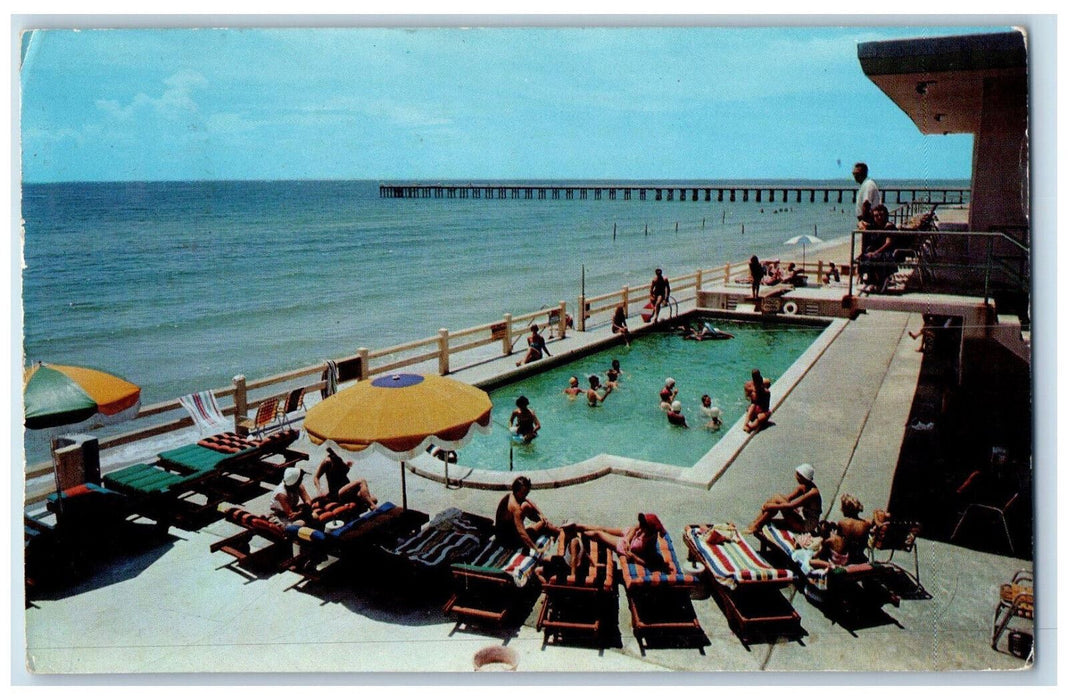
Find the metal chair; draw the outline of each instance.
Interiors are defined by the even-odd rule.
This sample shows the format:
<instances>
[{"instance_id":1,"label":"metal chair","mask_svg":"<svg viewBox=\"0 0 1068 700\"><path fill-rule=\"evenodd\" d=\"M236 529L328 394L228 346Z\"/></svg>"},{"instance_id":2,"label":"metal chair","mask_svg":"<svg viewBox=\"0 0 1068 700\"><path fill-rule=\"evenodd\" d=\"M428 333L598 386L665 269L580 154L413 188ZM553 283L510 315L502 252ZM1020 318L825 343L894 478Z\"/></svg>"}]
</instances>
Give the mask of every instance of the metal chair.
<instances>
[{"instance_id":1,"label":"metal chair","mask_svg":"<svg viewBox=\"0 0 1068 700\"><path fill-rule=\"evenodd\" d=\"M1018 570L1014 575L1010 583L1003 584L999 591L999 599L994 614L991 647L996 650L999 641L1013 618L1020 618L1034 621L1034 605L1033 576L1032 572L1025 570Z\"/></svg>"}]
</instances>

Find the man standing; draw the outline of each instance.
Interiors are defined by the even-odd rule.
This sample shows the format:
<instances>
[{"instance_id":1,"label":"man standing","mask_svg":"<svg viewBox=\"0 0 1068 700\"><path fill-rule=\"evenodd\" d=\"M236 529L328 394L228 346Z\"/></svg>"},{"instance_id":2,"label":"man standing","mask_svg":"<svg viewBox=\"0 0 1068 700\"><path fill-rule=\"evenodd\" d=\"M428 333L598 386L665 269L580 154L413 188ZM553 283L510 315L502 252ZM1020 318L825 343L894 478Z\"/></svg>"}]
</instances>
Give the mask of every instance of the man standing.
<instances>
[{"instance_id":1,"label":"man standing","mask_svg":"<svg viewBox=\"0 0 1068 700\"><path fill-rule=\"evenodd\" d=\"M859 224L874 224L872 211L875 206L882 203L881 195L877 185L868 175L868 166L862 162L857 162L854 166L852 173L855 180L860 186L856 196L856 215L858 222L858 228L864 228Z\"/></svg>"},{"instance_id":2,"label":"man standing","mask_svg":"<svg viewBox=\"0 0 1068 700\"><path fill-rule=\"evenodd\" d=\"M650 302L652 309L650 323L657 322L661 307L667 302L670 296L670 283L668 279L664 277L661 269L656 269L650 287Z\"/></svg>"}]
</instances>

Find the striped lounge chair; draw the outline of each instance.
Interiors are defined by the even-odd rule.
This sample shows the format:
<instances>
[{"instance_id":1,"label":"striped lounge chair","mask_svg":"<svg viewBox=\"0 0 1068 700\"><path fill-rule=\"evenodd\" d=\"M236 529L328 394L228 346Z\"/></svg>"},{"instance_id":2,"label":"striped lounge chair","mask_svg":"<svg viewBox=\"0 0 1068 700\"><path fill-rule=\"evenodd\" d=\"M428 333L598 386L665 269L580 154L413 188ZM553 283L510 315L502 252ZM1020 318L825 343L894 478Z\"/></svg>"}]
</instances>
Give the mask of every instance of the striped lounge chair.
<instances>
[{"instance_id":1,"label":"striped lounge chair","mask_svg":"<svg viewBox=\"0 0 1068 700\"><path fill-rule=\"evenodd\" d=\"M790 569L776 567L769 563L740 536L715 544L708 544L704 535L713 525L689 525L684 528L684 541L690 552L691 560L702 562L713 593L719 600L732 628L744 644L748 645L756 633L780 632L795 635L800 634L800 616L778 590L796 581L796 574Z\"/></svg>"},{"instance_id":2,"label":"striped lounge chair","mask_svg":"<svg viewBox=\"0 0 1068 700\"><path fill-rule=\"evenodd\" d=\"M800 575L806 597L814 602L842 608L846 612L853 612L855 607L875 602L880 606L887 602L899 606L899 597L886 588L882 581L894 572L888 565L868 562L852 564L831 569L811 567L797 562L793 555L800 547L796 539L796 534L770 523L756 534L762 543L782 553Z\"/></svg>"},{"instance_id":3,"label":"striped lounge chair","mask_svg":"<svg viewBox=\"0 0 1068 700\"><path fill-rule=\"evenodd\" d=\"M669 534L658 537L658 548L665 565L664 570L651 570L622 554L618 555L621 575L631 614L633 632L644 656L646 643L652 635L684 635L699 639L702 647L707 643L690 599L690 592L700 584L697 575L686 572L677 555Z\"/></svg>"},{"instance_id":4,"label":"striped lounge chair","mask_svg":"<svg viewBox=\"0 0 1068 700\"><path fill-rule=\"evenodd\" d=\"M528 586L534 579L534 571L539 561L535 552L525 548L515 548L500 544L493 534L468 562L452 564L451 570L455 591L443 608L445 612L456 617L457 628L466 623L499 625L505 623L537 586ZM535 541L538 551L543 550L551 541L550 535L542 535Z\"/></svg>"},{"instance_id":5,"label":"striped lounge chair","mask_svg":"<svg viewBox=\"0 0 1068 700\"><path fill-rule=\"evenodd\" d=\"M290 525L285 527L286 537L298 547L305 561L318 562L323 564L314 569L307 567L300 569L306 579L316 580L327 567L335 563L358 558L362 561L365 555L381 547L390 546L399 538L407 536L427 521L427 515L418 511L405 509L390 502L383 502L373 509L352 517L355 511L350 511L348 518L340 527L319 529L315 527Z\"/></svg>"},{"instance_id":6,"label":"striped lounge chair","mask_svg":"<svg viewBox=\"0 0 1068 700\"><path fill-rule=\"evenodd\" d=\"M610 630L615 629L618 612L618 596L615 573L616 563L612 549L582 535L582 559L574 574L564 560L571 540L566 533L561 532L557 538L551 567L542 567L536 571L545 595L535 628L544 633L544 641L564 641L572 636L591 637L604 640Z\"/></svg>"}]
</instances>

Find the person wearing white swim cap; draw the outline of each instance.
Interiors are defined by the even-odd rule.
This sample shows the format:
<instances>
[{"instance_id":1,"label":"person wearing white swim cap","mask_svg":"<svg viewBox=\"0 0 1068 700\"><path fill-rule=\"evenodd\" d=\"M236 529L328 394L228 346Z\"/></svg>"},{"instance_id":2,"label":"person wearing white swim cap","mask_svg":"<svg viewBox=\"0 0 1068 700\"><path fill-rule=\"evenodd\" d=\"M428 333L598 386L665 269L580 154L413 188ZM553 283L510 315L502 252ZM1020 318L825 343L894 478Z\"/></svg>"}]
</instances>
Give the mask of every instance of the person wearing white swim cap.
<instances>
[{"instance_id":1,"label":"person wearing white swim cap","mask_svg":"<svg viewBox=\"0 0 1068 700\"><path fill-rule=\"evenodd\" d=\"M682 403L676 400L672 402L666 415L669 423L675 426L687 428L689 427L683 414L682 413Z\"/></svg>"},{"instance_id":2,"label":"person wearing white swim cap","mask_svg":"<svg viewBox=\"0 0 1068 700\"><path fill-rule=\"evenodd\" d=\"M711 397L707 394L701 396L701 412L708 420L704 427L710 430L718 430L722 427L721 412L720 408L712 405Z\"/></svg>"},{"instance_id":3,"label":"person wearing white swim cap","mask_svg":"<svg viewBox=\"0 0 1068 700\"><path fill-rule=\"evenodd\" d=\"M311 498L301 482L304 474L300 468L294 466L286 469L281 482L273 490L269 506L269 519L276 524L304 526L310 518Z\"/></svg>"},{"instance_id":4,"label":"person wearing white swim cap","mask_svg":"<svg viewBox=\"0 0 1068 700\"><path fill-rule=\"evenodd\" d=\"M670 410L672 402L677 398L678 390L675 386L676 382L672 377L666 378L664 387L660 391L659 395L661 409L666 411Z\"/></svg>"},{"instance_id":5,"label":"person wearing white swim cap","mask_svg":"<svg viewBox=\"0 0 1068 700\"><path fill-rule=\"evenodd\" d=\"M796 533L809 533L815 530L822 514L822 498L815 482L815 470L811 464L803 463L795 468L795 479L798 486L788 495L776 494L764 503L759 514L746 530L746 534L754 534L769 524Z\"/></svg>"}]
</instances>

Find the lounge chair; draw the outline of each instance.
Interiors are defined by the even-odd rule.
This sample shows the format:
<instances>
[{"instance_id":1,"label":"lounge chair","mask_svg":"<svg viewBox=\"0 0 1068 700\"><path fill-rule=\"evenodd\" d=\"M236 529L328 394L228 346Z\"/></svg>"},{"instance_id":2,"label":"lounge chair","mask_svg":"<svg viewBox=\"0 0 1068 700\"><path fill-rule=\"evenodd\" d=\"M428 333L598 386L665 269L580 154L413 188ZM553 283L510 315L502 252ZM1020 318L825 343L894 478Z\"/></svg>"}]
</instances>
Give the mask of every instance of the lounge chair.
<instances>
[{"instance_id":1,"label":"lounge chair","mask_svg":"<svg viewBox=\"0 0 1068 700\"><path fill-rule=\"evenodd\" d=\"M202 435L207 435L222 432L233 428L233 424L223 416L213 392L209 391L203 391L181 397L179 401L182 406L189 414L200 431Z\"/></svg>"},{"instance_id":2,"label":"lounge chair","mask_svg":"<svg viewBox=\"0 0 1068 700\"><path fill-rule=\"evenodd\" d=\"M241 530L210 545L210 552L223 552L234 558L224 566L257 574L282 570L292 565L294 561L294 547L287 537L283 527L263 516L256 515L238 506L223 502L218 507L225 520L241 527Z\"/></svg>"},{"instance_id":3,"label":"lounge chair","mask_svg":"<svg viewBox=\"0 0 1068 700\"><path fill-rule=\"evenodd\" d=\"M537 553L525 548L515 548L499 544L494 534L468 562L452 564L451 571L455 592L445 604L444 611L456 618L456 626L473 623L478 624L500 625L506 623L536 587L529 585L535 580L534 570L538 562ZM549 535L542 535L534 542L540 552L551 540Z\"/></svg>"},{"instance_id":4,"label":"lounge chair","mask_svg":"<svg viewBox=\"0 0 1068 700\"><path fill-rule=\"evenodd\" d=\"M306 411L304 400L306 388L300 387L289 392L279 403L279 420L282 427L286 427L304 418Z\"/></svg>"},{"instance_id":5,"label":"lounge chair","mask_svg":"<svg viewBox=\"0 0 1068 700\"><path fill-rule=\"evenodd\" d=\"M716 527L717 532L727 531L726 540L710 545L705 536L714 525L688 525L684 530L684 540L690 552L691 560L701 562L712 590L719 600L732 628L745 645L752 641L754 633L784 633L794 635L800 635L800 616L779 592L781 588L794 582L796 577L793 570L772 566L732 528Z\"/></svg>"},{"instance_id":6,"label":"lounge chair","mask_svg":"<svg viewBox=\"0 0 1068 700\"><path fill-rule=\"evenodd\" d=\"M171 524L177 524L187 529L197 529L215 514L216 506L225 499L205 485L219 473L212 467L194 469L176 466L160 461L155 463L140 463L103 475L103 485L108 489L122 494L127 497L130 510L150 518L165 532Z\"/></svg>"},{"instance_id":7,"label":"lounge chair","mask_svg":"<svg viewBox=\"0 0 1068 700\"><path fill-rule=\"evenodd\" d=\"M251 440L232 432L223 433L204 438L196 443L160 453L160 460L176 467L194 470L210 468L225 474L241 474L257 480L278 484L286 469L308 459L308 454L289 448L300 435L296 430L284 430L267 436L260 440Z\"/></svg>"},{"instance_id":8,"label":"lounge chair","mask_svg":"<svg viewBox=\"0 0 1068 700\"><path fill-rule=\"evenodd\" d=\"M700 584L696 575L686 572L677 556L669 535L659 536L657 545L665 567L661 570L650 570L625 555L619 555L620 570L630 609L633 632L644 656L646 643L651 636L682 635L700 639L702 648L707 642L690 599L690 593Z\"/></svg>"},{"instance_id":9,"label":"lounge chair","mask_svg":"<svg viewBox=\"0 0 1068 700\"><path fill-rule=\"evenodd\" d=\"M581 559L573 575L569 565L564 561L571 539L563 531L558 535L551 563L536 570L545 595L535 628L544 633L544 641L565 641L572 636L587 637L604 640L610 630L615 629L618 612L618 596L615 574L616 564L612 549L599 542L580 535L574 535L582 538Z\"/></svg>"},{"instance_id":10,"label":"lounge chair","mask_svg":"<svg viewBox=\"0 0 1068 700\"><path fill-rule=\"evenodd\" d=\"M914 556L914 570L913 577L917 587L921 588L918 557L918 537L923 529L919 522L891 519L885 522L873 526L869 536L869 551L868 556L871 561L893 566L900 569L892 561L895 551L911 552ZM886 561L877 562L877 552L890 551Z\"/></svg>"},{"instance_id":11,"label":"lounge chair","mask_svg":"<svg viewBox=\"0 0 1068 700\"><path fill-rule=\"evenodd\" d=\"M455 507L438 514L418 531L395 546L386 550L389 555L406 564L417 572L432 572L447 571L452 564L470 561L484 547L490 536L492 521L484 517L461 511Z\"/></svg>"},{"instance_id":12,"label":"lounge chair","mask_svg":"<svg viewBox=\"0 0 1068 700\"><path fill-rule=\"evenodd\" d=\"M374 509L353 516L354 511L349 512L349 518L344 520L338 519L327 522L323 527L289 525L285 527L286 537L298 547L306 562L315 563L315 567L304 566L300 570L306 579L317 580L333 563L360 560L384 547L391 547L401 538L418 529L428 519L427 515L418 511L405 509L390 502L384 502Z\"/></svg>"},{"instance_id":13,"label":"lounge chair","mask_svg":"<svg viewBox=\"0 0 1068 700\"><path fill-rule=\"evenodd\" d=\"M844 567L820 568L798 563L792 554L801 548L796 539L797 534L769 523L756 534L762 543L778 551L788 559L791 565L800 575L806 597L817 603L836 607L848 614L853 614L861 606L875 605L880 608L886 602L898 607L901 599L884 585L884 581L895 569L883 564L868 562L850 564Z\"/></svg>"}]
</instances>

